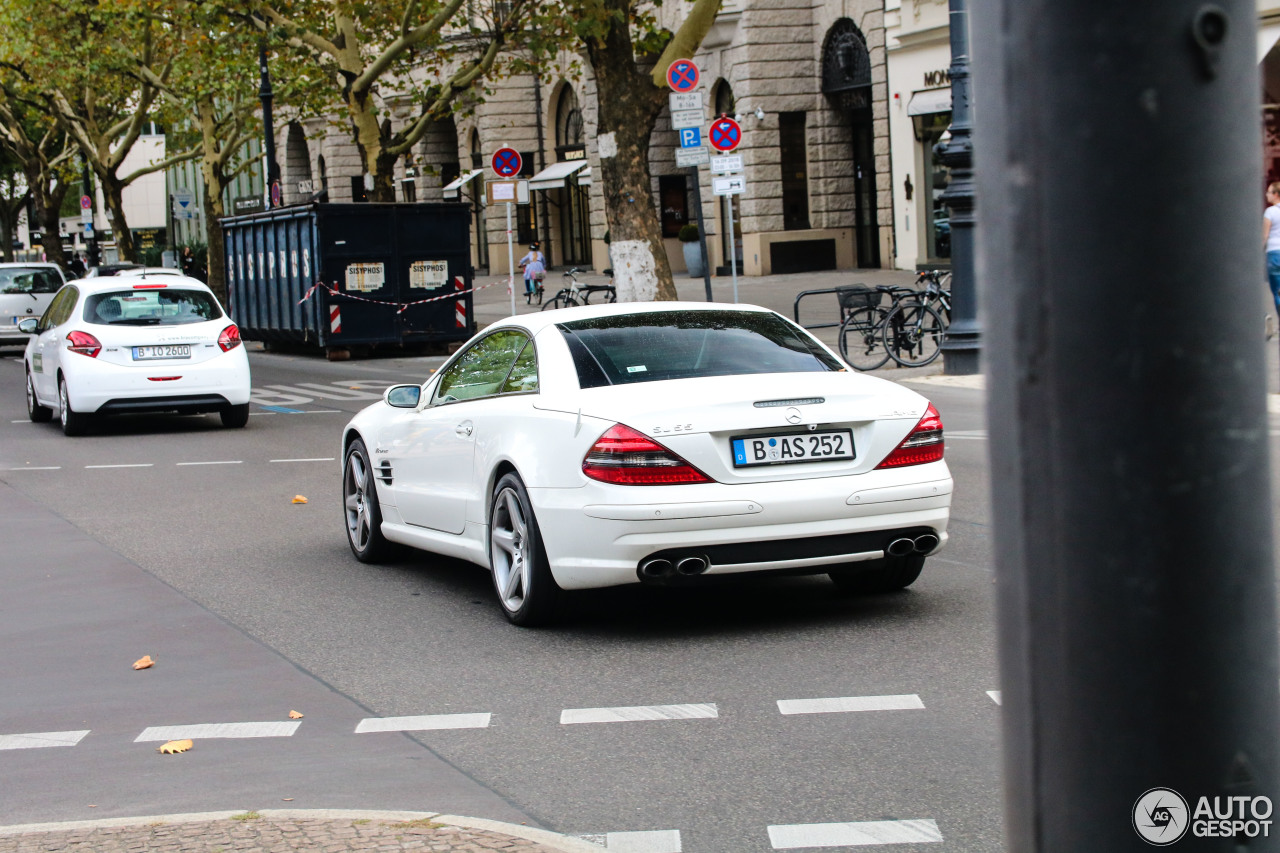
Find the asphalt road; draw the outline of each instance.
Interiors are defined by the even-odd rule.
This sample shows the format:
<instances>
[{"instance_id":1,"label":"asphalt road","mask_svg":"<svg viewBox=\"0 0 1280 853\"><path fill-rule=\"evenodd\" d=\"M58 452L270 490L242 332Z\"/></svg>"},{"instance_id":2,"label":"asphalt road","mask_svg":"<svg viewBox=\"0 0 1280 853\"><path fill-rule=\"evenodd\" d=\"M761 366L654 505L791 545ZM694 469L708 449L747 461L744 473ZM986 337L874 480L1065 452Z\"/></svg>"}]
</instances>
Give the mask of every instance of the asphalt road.
<instances>
[{"instance_id":1,"label":"asphalt road","mask_svg":"<svg viewBox=\"0 0 1280 853\"><path fill-rule=\"evenodd\" d=\"M825 577L759 580L702 590L619 589L575 594L562 625L540 631L510 627L499 611L485 570L420 553L383 567L358 564L347 549L339 513L339 432L346 419L394 381L421 381L441 359L384 359L331 363L315 357L251 352L257 404L246 430L222 430L215 416L120 418L77 440L26 421L18 350L0 352L0 495L5 541L0 573L0 748L9 734L89 731L73 747L0 750L0 811L3 823L244 807L429 809L532 823L570 834L653 832L644 853L672 850L676 831L683 853L749 853L772 850L784 831L804 840L814 824L878 821L935 821L945 849L984 851L1001 847L994 627L982 391L917 384L940 408L948 433L948 460L957 483L949 546L906 593L863 599L840 598ZM207 729L187 756L158 756L153 741L134 742L148 727L254 722L275 736L218 739ZM563 724L565 709L697 705L692 717L623 723ZM465 714L488 725L401 733L354 733L364 718ZM778 701L889 695L902 709L783 715ZM293 708L306 714L290 737L279 732ZM153 670L133 672L129 664L146 653L159 661ZM904 843L894 850L938 850L940 845Z\"/></svg>"}]
</instances>

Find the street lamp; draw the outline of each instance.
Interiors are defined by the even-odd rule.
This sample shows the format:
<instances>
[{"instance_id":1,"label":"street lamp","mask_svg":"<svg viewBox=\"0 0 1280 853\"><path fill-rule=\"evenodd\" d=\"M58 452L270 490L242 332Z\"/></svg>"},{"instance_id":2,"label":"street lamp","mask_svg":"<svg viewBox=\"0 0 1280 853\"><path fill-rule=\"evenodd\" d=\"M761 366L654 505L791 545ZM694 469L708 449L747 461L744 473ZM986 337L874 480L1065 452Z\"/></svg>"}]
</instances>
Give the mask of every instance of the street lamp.
<instances>
[{"instance_id":1,"label":"street lamp","mask_svg":"<svg viewBox=\"0 0 1280 853\"><path fill-rule=\"evenodd\" d=\"M266 180L268 195L266 207L274 207L279 194L277 189L280 181L280 169L276 157L272 115L273 91L268 68L267 51L266 20L259 18L262 23L263 33L259 47L260 85L259 96L262 104L264 135L264 154L266 161Z\"/></svg>"}]
</instances>

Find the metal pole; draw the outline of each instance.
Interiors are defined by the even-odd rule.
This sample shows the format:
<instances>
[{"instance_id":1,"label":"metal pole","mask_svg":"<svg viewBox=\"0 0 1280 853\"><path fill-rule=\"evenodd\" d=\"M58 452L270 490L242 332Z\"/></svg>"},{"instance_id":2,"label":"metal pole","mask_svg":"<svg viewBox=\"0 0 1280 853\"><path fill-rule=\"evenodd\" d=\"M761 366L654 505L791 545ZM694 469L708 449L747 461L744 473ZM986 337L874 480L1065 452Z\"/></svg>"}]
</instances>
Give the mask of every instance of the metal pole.
<instances>
[{"instance_id":1,"label":"metal pole","mask_svg":"<svg viewBox=\"0 0 1280 853\"><path fill-rule=\"evenodd\" d=\"M733 194L726 194L727 208L728 231L733 291L733 301L736 305L739 302L736 257L736 238L733 226Z\"/></svg>"},{"instance_id":2,"label":"metal pole","mask_svg":"<svg viewBox=\"0 0 1280 853\"><path fill-rule=\"evenodd\" d=\"M265 36L260 43L259 59L260 67L260 89L259 96L262 104L264 137L264 154L267 165L265 206L269 209L272 205L272 187L280 181L280 168L277 162L274 135L272 109L273 93L268 66Z\"/></svg>"},{"instance_id":3,"label":"metal pole","mask_svg":"<svg viewBox=\"0 0 1280 853\"><path fill-rule=\"evenodd\" d=\"M508 289L510 298L511 316L516 315L516 306L514 286L514 257L512 223L512 202L506 202L506 228L508 251L508 264L509 268L508 281Z\"/></svg>"},{"instance_id":4,"label":"metal pole","mask_svg":"<svg viewBox=\"0 0 1280 853\"><path fill-rule=\"evenodd\" d=\"M1206 838L1201 798L1236 817L1279 793L1280 686L1263 340L1256 319L1262 270L1257 228L1261 156L1254 0L1075 0L975 0L974 55L980 101L976 172L984 211L977 231L987 333L986 347L1006 814L1005 850L1033 853L1147 850L1146 834L1167 845L1191 824L1176 850L1277 850L1280 815L1265 829L1228 826L1227 838ZM1168 787L1184 801L1159 793L1142 804L1146 791Z\"/></svg>"},{"instance_id":5,"label":"metal pole","mask_svg":"<svg viewBox=\"0 0 1280 853\"><path fill-rule=\"evenodd\" d=\"M711 282L710 263L700 189L700 178L698 166L694 166L691 170L692 174L694 202L698 227L700 248L703 261L703 273L706 297L706 301L710 302L714 301Z\"/></svg>"},{"instance_id":6,"label":"metal pole","mask_svg":"<svg viewBox=\"0 0 1280 853\"><path fill-rule=\"evenodd\" d=\"M952 120L950 126L950 141L937 147L940 158L951 170L949 185L940 198L950 211L952 274L952 319L942 345L944 373L952 375L978 374L981 329L977 314L977 298L974 267L974 208L975 204L969 59L969 34L967 0L950 0L950 23Z\"/></svg>"}]
</instances>

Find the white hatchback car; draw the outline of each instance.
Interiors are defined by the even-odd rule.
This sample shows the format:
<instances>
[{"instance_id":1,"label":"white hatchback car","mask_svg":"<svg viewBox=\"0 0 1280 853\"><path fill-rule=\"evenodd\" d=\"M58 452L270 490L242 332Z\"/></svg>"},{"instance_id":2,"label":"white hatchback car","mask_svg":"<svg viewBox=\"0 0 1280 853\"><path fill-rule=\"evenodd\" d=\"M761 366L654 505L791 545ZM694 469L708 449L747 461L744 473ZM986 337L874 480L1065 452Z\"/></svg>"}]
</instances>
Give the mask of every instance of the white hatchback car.
<instances>
[{"instance_id":1,"label":"white hatchback car","mask_svg":"<svg viewBox=\"0 0 1280 853\"><path fill-rule=\"evenodd\" d=\"M849 372L842 361L809 333L777 313L753 306L698 303L638 303L571 308L509 318L484 329L424 384L396 386L347 424L342 440L344 512L349 545L359 561L379 560L393 542L471 561L491 569L499 601L509 620L526 626L548 619L561 589L695 582L698 576L752 573L828 573L837 586L849 592L888 592L914 583L927 557L945 544L953 483L945 461L942 418L926 398L893 382Z\"/></svg>"},{"instance_id":2,"label":"white hatchback car","mask_svg":"<svg viewBox=\"0 0 1280 853\"><path fill-rule=\"evenodd\" d=\"M64 277L58 265L47 263L0 263L0 344L26 344L29 335L18 330L18 324L24 319L41 317L64 282Z\"/></svg>"},{"instance_id":3,"label":"white hatchback car","mask_svg":"<svg viewBox=\"0 0 1280 853\"><path fill-rule=\"evenodd\" d=\"M56 409L66 435L82 434L96 415L146 412L219 413L225 427L244 427L249 416L250 369L239 331L205 284L180 275L92 278L69 283L60 290L42 318L23 320L19 329L31 335L25 354L27 411L32 421L49 421Z\"/></svg>"}]
</instances>

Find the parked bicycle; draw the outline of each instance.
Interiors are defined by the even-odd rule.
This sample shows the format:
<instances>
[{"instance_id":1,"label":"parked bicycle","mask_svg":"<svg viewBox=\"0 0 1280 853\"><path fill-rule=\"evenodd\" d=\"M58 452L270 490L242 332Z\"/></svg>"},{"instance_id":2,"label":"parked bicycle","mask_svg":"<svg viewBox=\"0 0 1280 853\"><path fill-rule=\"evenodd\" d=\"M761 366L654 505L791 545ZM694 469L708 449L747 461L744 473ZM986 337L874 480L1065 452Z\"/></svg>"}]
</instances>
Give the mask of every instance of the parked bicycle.
<instances>
[{"instance_id":1,"label":"parked bicycle","mask_svg":"<svg viewBox=\"0 0 1280 853\"><path fill-rule=\"evenodd\" d=\"M609 303L616 302L616 289L612 284L600 285L594 285L584 284L578 281L577 274L582 271L578 268L571 268L562 275L569 280L567 285L558 291L550 300L543 304L542 310L562 308L590 304L589 300L592 295L603 294L604 301Z\"/></svg>"},{"instance_id":2,"label":"parked bicycle","mask_svg":"<svg viewBox=\"0 0 1280 853\"><path fill-rule=\"evenodd\" d=\"M874 370L884 365L891 358L900 365L910 367L923 366L937 358L946 326L939 312L921 300L921 292L909 287L880 285L876 287L857 286L837 289L843 318L838 335L840 353L851 366L860 371ZM887 294L893 301L887 309L881 303Z\"/></svg>"}]
</instances>

